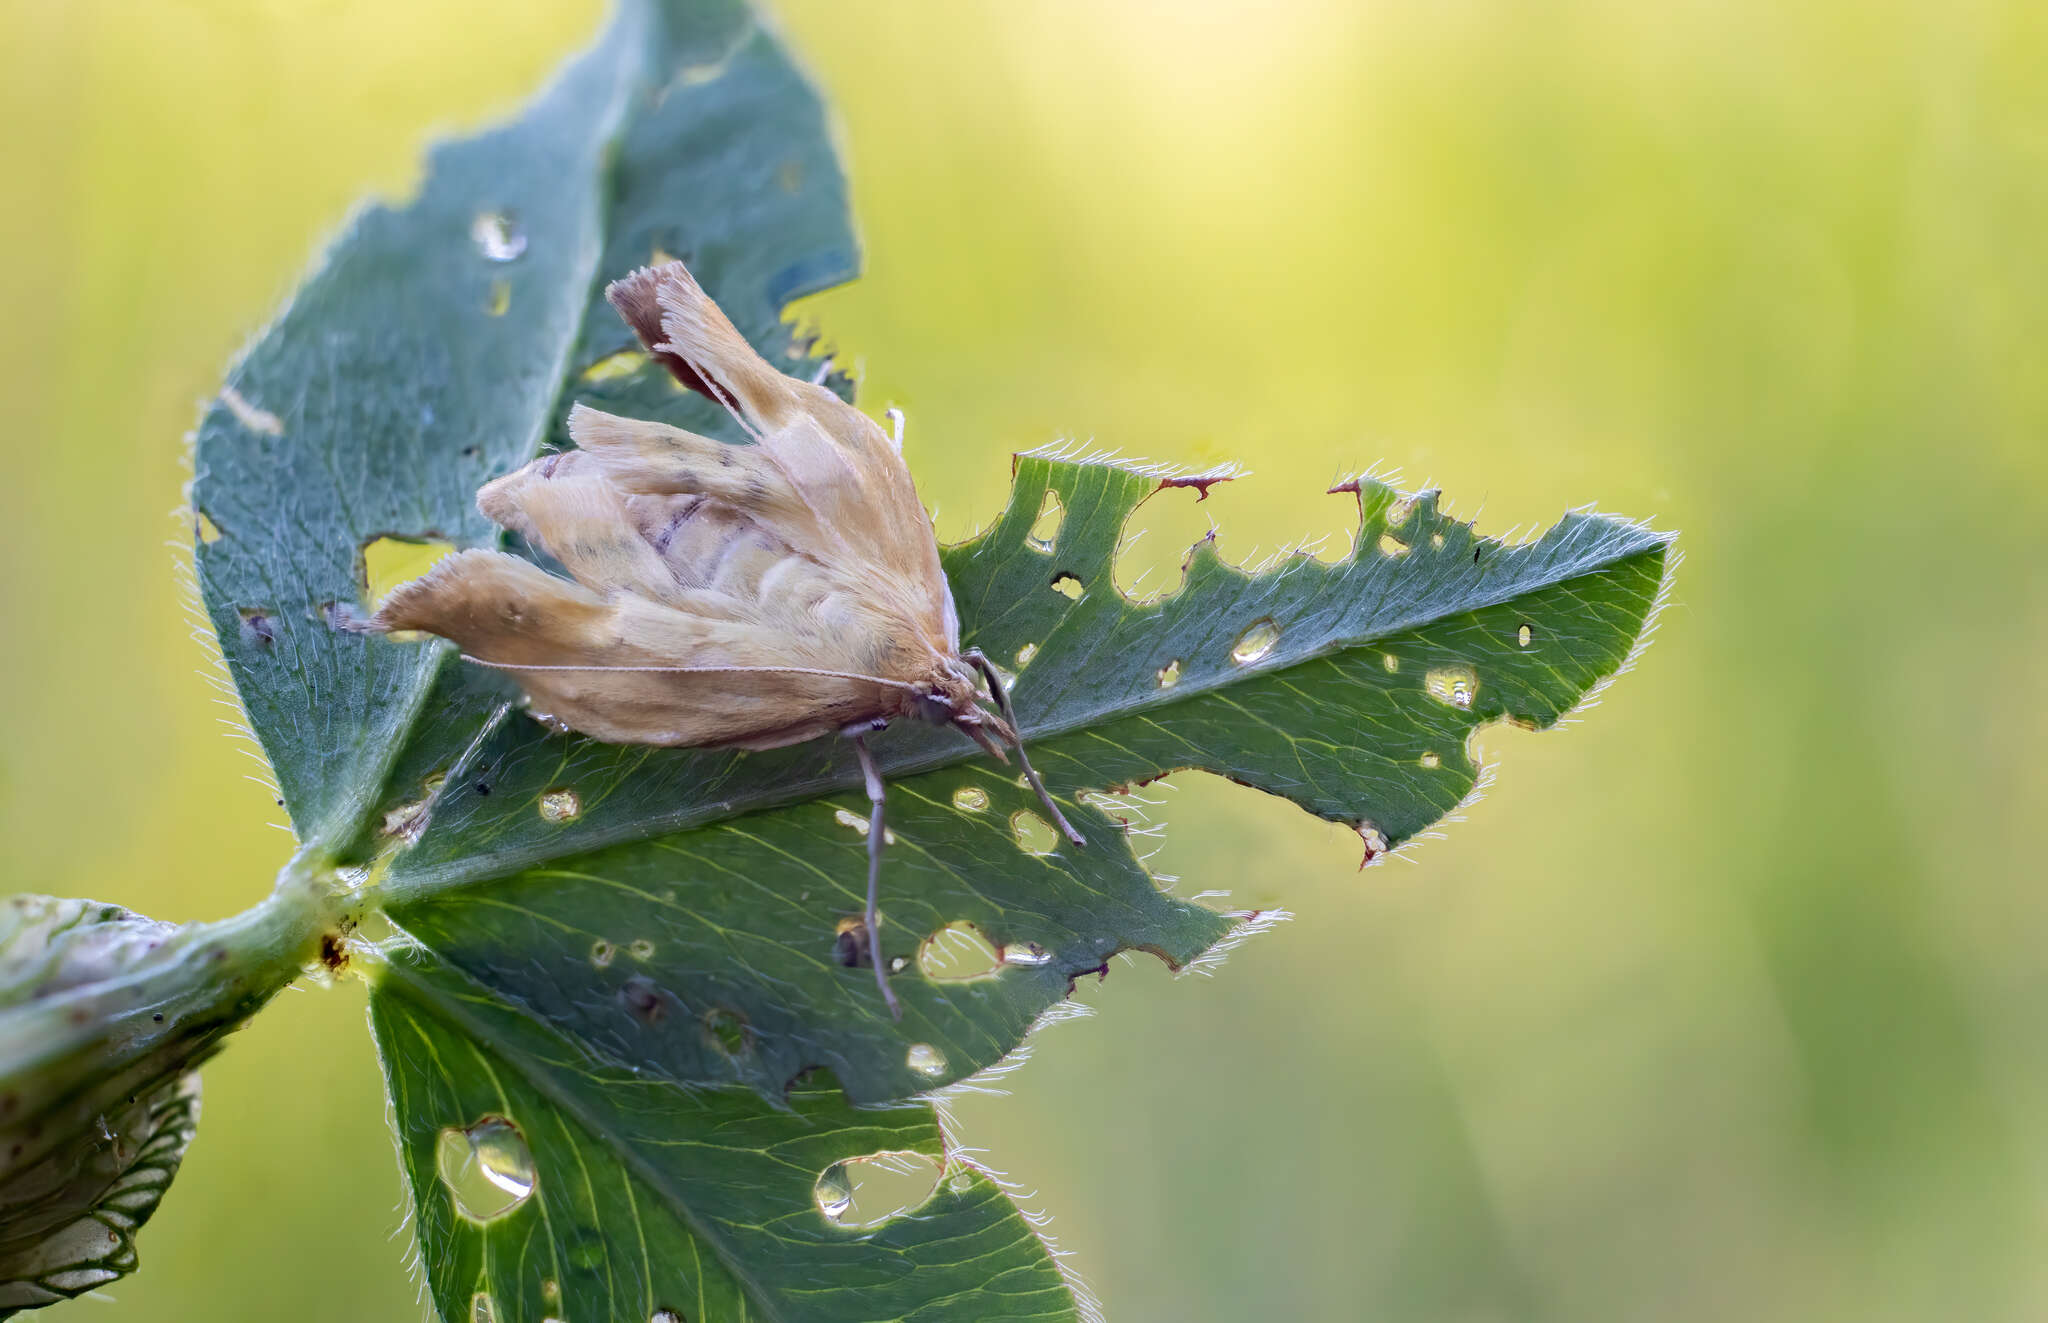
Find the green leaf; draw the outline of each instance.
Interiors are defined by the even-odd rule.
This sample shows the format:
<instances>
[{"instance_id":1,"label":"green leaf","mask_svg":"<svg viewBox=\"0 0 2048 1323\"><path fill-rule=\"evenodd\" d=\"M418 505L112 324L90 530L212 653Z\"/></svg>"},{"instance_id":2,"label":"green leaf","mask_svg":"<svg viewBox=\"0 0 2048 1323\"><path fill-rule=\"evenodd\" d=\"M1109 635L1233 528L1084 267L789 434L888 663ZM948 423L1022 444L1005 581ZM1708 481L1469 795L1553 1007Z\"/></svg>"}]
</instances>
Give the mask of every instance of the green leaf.
<instances>
[{"instance_id":1,"label":"green leaf","mask_svg":"<svg viewBox=\"0 0 2048 1323\"><path fill-rule=\"evenodd\" d=\"M444 1319L648 1319L724 1320L1076 1320L1082 1315L1030 1226L991 1178L951 1151L928 1105L855 1111L830 1087L800 1082L782 1109L766 1108L750 1089L687 1090L599 1061L493 998L458 991L462 982L412 953L400 957L379 979L373 1022L398 1116L402 1160L414 1189L435 1302ZM839 1162L871 1153L893 1155L913 1213L866 1232L844 1224L864 1201L869 1222L896 1207L886 1194L847 1178ZM458 1161L479 1126L490 1132L482 1157L518 1198L462 1211Z\"/></svg>"},{"instance_id":2,"label":"green leaf","mask_svg":"<svg viewBox=\"0 0 2048 1323\"><path fill-rule=\"evenodd\" d=\"M430 1282L445 1317L533 1321L554 1315L549 1280L582 1317L957 1318L1073 1317L1049 1255L998 1189L947 1152L929 1104L902 1102L995 1065L1089 972L1130 948L1188 968L1266 919L1220 913L1168 894L1124 839L1120 791L1183 768L1216 771L1358 828L1368 858L1408 841L1472 792L1471 732L1493 720L1547 727L1621 667L1641 637L1665 577L1668 540L1627 522L1577 513L1526 546L1484 539L1421 496L1360 480L1354 553L1331 565L1300 554L1247 574L1198 545L1176 593L1141 603L1116 589L1114 558L1142 501L1178 478L1102 459L1020 456L1010 505L981 536L943 553L966 637L1010 670L1032 755L1090 845L1057 843L1017 775L946 730L896 728L876 740L891 787L882 938L906 1012L898 1024L841 949L864 892L866 802L849 751L833 740L759 754L612 746L550 732L521 713L503 675L453 664L444 644L367 638L339 627L369 596L366 550L388 539L495 546L500 535L473 511L473 489L555 442L576 400L731 437L727 421L646 361L600 299L604 283L663 253L682 257L763 352L807 376L818 367L778 318L786 300L851 274L844 192L814 94L740 4L627 1L609 32L512 126L438 151L417 201L364 213L241 365L197 437L200 582L231 670L300 835L402 930L391 951L365 960ZM840 1163L892 1150L943 1162L941 1186L913 1211L853 1228L827 1217ZM445 1163L503 1157L514 1136L531 1160L532 1190L508 1209L479 1208Z\"/></svg>"}]
</instances>

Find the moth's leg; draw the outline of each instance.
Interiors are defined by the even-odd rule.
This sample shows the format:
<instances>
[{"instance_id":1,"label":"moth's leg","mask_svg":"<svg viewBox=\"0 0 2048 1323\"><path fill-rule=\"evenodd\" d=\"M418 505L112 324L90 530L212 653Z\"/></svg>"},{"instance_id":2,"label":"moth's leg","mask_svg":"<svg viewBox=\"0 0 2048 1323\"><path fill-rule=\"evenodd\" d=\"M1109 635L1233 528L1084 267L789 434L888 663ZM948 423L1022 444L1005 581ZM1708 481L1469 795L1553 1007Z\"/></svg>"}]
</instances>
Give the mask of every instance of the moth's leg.
<instances>
[{"instance_id":1,"label":"moth's leg","mask_svg":"<svg viewBox=\"0 0 2048 1323\"><path fill-rule=\"evenodd\" d=\"M884 415L889 418L893 426L892 444L897 453L901 454L902 448L906 416L903 409L891 406Z\"/></svg>"},{"instance_id":2,"label":"moth's leg","mask_svg":"<svg viewBox=\"0 0 2048 1323\"><path fill-rule=\"evenodd\" d=\"M853 734L851 738L864 777L871 806L867 843L869 867L864 919L868 938L868 948L879 989L893 1017L899 1020L903 1017L901 1007L889 983L887 963L879 940L879 887L882 856L886 841L885 784L863 734Z\"/></svg>"},{"instance_id":3,"label":"moth's leg","mask_svg":"<svg viewBox=\"0 0 2048 1323\"><path fill-rule=\"evenodd\" d=\"M987 657L976 649L967 651L965 658L982 672L1006 722L1017 735L1015 742L1020 767L1026 779L1065 836L1076 846L1086 846L1085 838L1071 825L1052 798L1030 762L1022 738L1020 726L1000 674Z\"/></svg>"},{"instance_id":4,"label":"moth's leg","mask_svg":"<svg viewBox=\"0 0 2048 1323\"><path fill-rule=\"evenodd\" d=\"M810 380L812 385L823 385L831 374L835 362L833 358L828 357L822 360Z\"/></svg>"}]
</instances>

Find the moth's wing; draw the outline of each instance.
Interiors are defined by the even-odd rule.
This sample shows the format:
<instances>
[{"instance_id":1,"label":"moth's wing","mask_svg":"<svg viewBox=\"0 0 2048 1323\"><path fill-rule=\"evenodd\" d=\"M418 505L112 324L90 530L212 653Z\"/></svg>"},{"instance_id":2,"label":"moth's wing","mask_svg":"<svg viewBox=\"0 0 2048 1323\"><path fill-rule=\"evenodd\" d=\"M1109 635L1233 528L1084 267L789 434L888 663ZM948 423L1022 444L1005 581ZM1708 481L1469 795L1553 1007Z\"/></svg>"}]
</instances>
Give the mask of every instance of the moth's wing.
<instances>
[{"instance_id":1,"label":"moth's wing","mask_svg":"<svg viewBox=\"0 0 2048 1323\"><path fill-rule=\"evenodd\" d=\"M518 533L563 564L579 584L601 593L624 589L665 601L672 600L684 586L628 519L625 498L579 452L544 457L481 488L476 499L479 510L495 522Z\"/></svg>"},{"instance_id":2,"label":"moth's wing","mask_svg":"<svg viewBox=\"0 0 2048 1323\"><path fill-rule=\"evenodd\" d=\"M686 592L668 604L625 593L607 597L504 553L471 549L446 558L423 577L395 589L371 621L378 630L424 630L452 640L472 659L511 669L536 709L598 739L621 743L768 748L815 738L885 709L889 698L880 685L794 670L838 659L829 630L792 634L786 625L722 618L697 610L712 603Z\"/></svg>"},{"instance_id":3,"label":"moth's wing","mask_svg":"<svg viewBox=\"0 0 2048 1323\"><path fill-rule=\"evenodd\" d=\"M808 512L808 519L768 510L768 498L738 493L729 499L748 512L758 509L798 550L874 582L877 594L910 614L925 633L954 641L946 623L950 604L929 520L895 445L876 423L826 388L786 377L757 353L679 262L638 271L609 288L607 295L653 353L672 366L683 365L678 377L724 403L756 438L758 450Z\"/></svg>"}]
</instances>

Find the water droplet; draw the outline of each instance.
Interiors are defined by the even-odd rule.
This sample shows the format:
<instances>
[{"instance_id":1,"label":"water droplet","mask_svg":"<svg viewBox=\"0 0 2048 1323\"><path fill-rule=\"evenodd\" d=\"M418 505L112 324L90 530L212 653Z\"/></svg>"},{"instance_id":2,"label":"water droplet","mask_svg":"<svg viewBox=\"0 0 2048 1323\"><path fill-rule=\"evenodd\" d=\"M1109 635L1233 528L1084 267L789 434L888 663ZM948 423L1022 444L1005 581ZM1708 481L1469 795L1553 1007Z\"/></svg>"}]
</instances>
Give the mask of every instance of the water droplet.
<instances>
[{"instance_id":1,"label":"water droplet","mask_svg":"<svg viewBox=\"0 0 2048 1323\"><path fill-rule=\"evenodd\" d=\"M1233 645L1230 655L1233 661L1241 665L1247 665L1259 661L1272 652L1280 637L1280 631L1276 623L1270 618L1262 618L1246 628Z\"/></svg>"},{"instance_id":2,"label":"water droplet","mask_svg":"<svg viewBox=\"0 0 2048 1323\"><path fill-rule=\"evenodd\" d=\"M530 1149L516 1125L502 1116L486 1116L466 1128L441 1130L436 1149L437 1171L463 1217L485 1223L507 1215L530 1198L538 1179Z\"/></svg>"},{"instance_id":3,"label":"water droplet","mask_svg":"<svg viewBox=\"0 0 2048 1323\"><path fill-rule=\"evenodd\" d=\"M1053 578L1051 585L1054 590L1072 600L1079 600L1083 594L1083 586L1081 580L1073 574L1063 572Z\"/></svg>"},{"instance_id":4,"label":"water droplet","mask_svg":"<svg viewBox=\"0 0 2048 1323\"><path fill-rule=\"evenodd\" d=\"M653 957L656 949L654 943L645 939L639 939L630 943L628 948L629 954L636 960L645 961Z\"/></svg>"},{"instance_id":5,"label":"water droplet","mask_svg":"<svg viewBox=\"0 0 2048 1323\"><path fill-rule=\"evenodd\" d=\"M1016 657L1016 663L1019 669L1029 665L1037 653L1039 646L1035 643L1027 643L1018 650Z\"/></svg>"},{"instance_id":6,"label":"water droplet","mask_svg":"<svg viewBox=\"0 0 2048 1323\"><path fill-rule=\"evenodd\" d=\"M649 1323L686 1323L684 1316L678 1311L664 1308L656 1310L650 1317Z\"/></svg>"},{"instance_id":7,"label":"water droplet","mask_svg":"<svg viewBox=\"0 0 2048 1323\"><path fill-rule=\"evenodd\" d=\"M608 967L615 957L617 948L609 941L600 939L592 943L590 958L593 965L600 969Z\"/></svg>"},{"instance_id":8,"label":"water droplet","mask_svg":"<svg viewBox=\"0 0 2048 1323\"><path fill-rule=\"evenodd\" d=\"M397 806L383 814L382 825L383 834L396 837L409 844L417 840L426 826L426 814L431 801L430 797Z\"/></svg>"},{"instance_id":9,"label":"water droplet","mask_svg":"<svg viewBox=\"0 0 2048 1323\"><path fill-rule=\"evenodd\" d=\"M947 1072L947 1061L942 1052L934 1046L924 1043L914 1043L909 1048L906 1057L906 1063L912 1071L929 1078L939 1078Z\"/></svg>"},{"instance_id":10,"label":"water droplet","mask_svg":"<svg viewBox=\"0 0 2048 1323\"><path fill-rule=\"evenodd\" d=\"M965 981L989 977L999 972L1003 964L1003 957L973 924L962 921L949 924L921 943L918 953L918 967L926 977L939 982Z\"/></svg>"},{"instance_id":11,"label":"water droplet","mask_svg":"<svg viewBox=\"0 0 2048 1323\"><path fill-rule=\"evenodd\" d=\"M557 788L546 791L538 800L539 813L546 822L557 824L572 821L581 815L582 807L580 797L573 789Z\"/></svg>"},{"instance_id":12,"label":"water droplet","mask_svg":"<svg viewBox=\"0 0 2048 1323\"><path fill-rule=\"evenodd\" d=\"M1479 683L1474 671L1469 666L1448 666L1430 669L1425 676L1425 688L1431 697L1460 709L1471 709Z\"/></svg>"},{"instance_id":13,"label":"water droplet","mask_svg":"<svg viewBox=\"0 0 2048 1323\"><path fill-rule=\"evenodd\" d=\"M955 791L951 800L957 809L964 812L983 812L989 807L990 799L986 792L978 787L964 786Z\"/></svg>"},{"instance_id":14,"label":"water droplet","mask_svg":"<svg viewBox=\"0 0 2048 1323\"><path fill-rule=\"evenodd\" d=\"M511 299L511 284L507 281L501 279L493 281L487 306L487 313L494 317L503 316L509 310Z\"/></svg>"},{"instance_id":15,"label":"water droplet","mask_svg":"<svg viewBox=\"0 0 2048 1323\"><path fill-rule=\"evenodd\" d=\"M580 375L585 383L598 383L630 377L641 371L650 360L647 354L635 349L625 349L603 357L590 364Z\"/></svg>"},{"instance_id":16,"label":"water droplet","mask_svg":"<svg viewBox=\"0 0 2048 1323\"><path fill-rule=\"evenodd\" d=\"M474 218L470 230L470 237L485 258L494 262L507 262L517 259L527 248L527 239L524 233L510 217L500 212L481 212Z\"/></svg>"},{"instance_id":17,"label":"water droplet","mask_svg":"<svg viewBox=\"0 0 2048 1323\"><path fill-rule=\"evenodd\" d=\"M470 1314L471 1323L497 1323L497 1314L492 1296L486 1292L478 1292L472 1298Z\"/></svg>"},{"instance_id":18,"label":"water droplet","mask_svg":"<svg viewBox=\"0 0 2048 1323\"><path fill-rule=\"evenodd\" d=\"M973 1188L974 1180L972 1170L967 1167L963 1166L948 1179L948 1187L954 1194L966 1194Z\"/></svg>"},{"instance_id":19,"label":"water droplet","mask_svg":"<svg viewBox=\"0 0 2048 1323\"><path fill-rule=\"evenodd\" d=\"M1027 854L1041 856L1053 854L1057 850L1059 838L1050 825L1036 814L1028 810L1021 810L1011 816L1011 824L1014 837L1019 848Z\"/></svg>"},{"instance_id":20,"label":"water droplet","mask_svg":"<svg viewBox=\"0 0 2048 1323\"><path fill-rule=\"evenodd\" d=\"M1518 629L1517 636L1519 646L1525 648L1531 646L1533 639L1533 627L1527 623L1522 623Z\"/></svg>"},{"instance_id":21,"label":"water droplet","mask_svg":"<svg viewBox=\"0 0 2048 1323\"><path fill-rule=\"evenodd\" d=\"M1028 534L1028 543L1034 550L1049 554L1052 550L1063 520L1063 506L1057 493L1049 489L1045 493L1039 514Z\"/></svg>"},{"instance_id":22,"label":"water droplet","mask_svg":"<svg viewBox=\"0 0 2048 1323\"><path fill-rule=\"evenodd\" d=\"M1181 663L1179 659L1175 659L1157 671L1157 682L1160 688L1170 688L1176 685L1180 677Z\"/></svg>"},{"instance_id":23,"label":"water droplet","mask_svg":"<svg viewBox=\"0 0 2048 1323\"><path fill-rule=\"evenodd\" d=\"M1002 951L1002 957L1007 964L1025 967L1041 967L1051 962L1053 956L1046 949L1034 943L1013 943L1005 946Z\"/></svg>"},{"instance_id":24,"label":"water droplet","mask_svg":"<svg viewBox=\"0 0 2048 1323\"><path fill-rule=\"evenodd\" d=\"M814 1201L821 1214L837 1226L852 1230L865 1230L879 1227L927 1202L936 1191L943 1174L940 1164L928 1155L897 1150L837 1162L821 1174L814 1186Z\"/></svg>"},{"instance_id":25,"label":"water droplet","mask_svg":"<svg viewBox=\"0 0 2048 1323\"><path fill-rule=\"evenodd\" d=\"M1392 535L1383 533L1378 540L1377 546L1381 555L1389 557L1398 557L1407 554L1409 550L1408 546Z\"/></svg>"},{"instance_id":26,"label":"water droplet","mask_svg":"<svg viewBox=\"0 0 2048 1323\"><path fill-rule=\"evenodd\" d=\"M846 809L842 808L835 810L835 819L838 823L855 831L865 837L870 831L870 823L867 817L856 814Z\"/></svg>"},{"instance_id":27,"label":"water droplet","mask_svg":"<svg viewBox=\"0 0 2048 1323\"><path fill-rule=\"evenodd\" d=\"M1382 654L1382 663L1385 670L1389 673L1397 673L1400 665L1398 657L1391 652Z\"/></svg>"},{"instance_id":28,"label":"water droplet","mask_svg":"<svg viewBox=\"0 0 2048 1323\"><path fill-rule=\"evenodd\" d=\"M1419 763L1422 768L1433 770L1441 766L1440 756L1434 752L1425 752L1420 756Z\"/></svg>"},{"instance_id":29,"label":"water droplet","mask_svg":"<svg viewBox=\"0 0 2048 1323\"><path fill-rule=\"evenodd\" d=\"M1445 539L1443 533L1433 533L1430 540L1433 549L1441 550L1445 545Z\"/></svg>"}]
</instances>

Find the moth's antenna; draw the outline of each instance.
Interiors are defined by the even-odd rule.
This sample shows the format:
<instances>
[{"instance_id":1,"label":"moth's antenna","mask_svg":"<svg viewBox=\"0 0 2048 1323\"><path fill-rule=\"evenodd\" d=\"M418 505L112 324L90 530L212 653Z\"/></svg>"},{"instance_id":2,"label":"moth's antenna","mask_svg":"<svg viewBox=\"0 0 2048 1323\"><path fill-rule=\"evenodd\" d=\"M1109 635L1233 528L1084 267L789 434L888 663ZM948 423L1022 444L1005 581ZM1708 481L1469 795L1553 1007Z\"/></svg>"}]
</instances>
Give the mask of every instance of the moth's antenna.
<instances>
[{"instance_id":1,"label":"moth's antenna","mask_svg":"<svg viewBox=\"0 0 2048 1323\"><path fill-rule=\"evenodd\" d=\"M852 734L850 738L855 750L871 803L867 846L869 865L864 921L867 929L867 944L878 987L893 1017L902 1020L902 1009L890 985L887 964L879 939L879 893L881 860L887 837L885 807L886 786L863 734Z\"/></svg>"},{"instance_id":2,"label":"moth's antenna","mask_svg":"<svg viewBox=\"0 0 2048 1323\"><path fill-rule=\"evenodd\" d=\"M509 671L663 673L694 674L758 673L805 675L852 680L912 691L916 688L908 683L871 675L814 668L756 666L643 666L552 664L523 664L492 661L464 653L461 660L486 668Z\"/></svg>"},{"instance_id":3,"label":"moth's antenna","mask_svg":"<svg viewBox=\"0 0 2048 1323\"><path fill-rule=\"evenodd\" d=\"M1077 846L1086 846L1085 838L1071 825L1052 798L1030 762L1022 739L1021 728L1015 715L1006 687L993 663L975 648L964 654L965 659L982 671L988 685L1013 733L1013 742L1019 758L1019 765L1027 780L1066 837Z\"/></svg>"}]
</instances>

